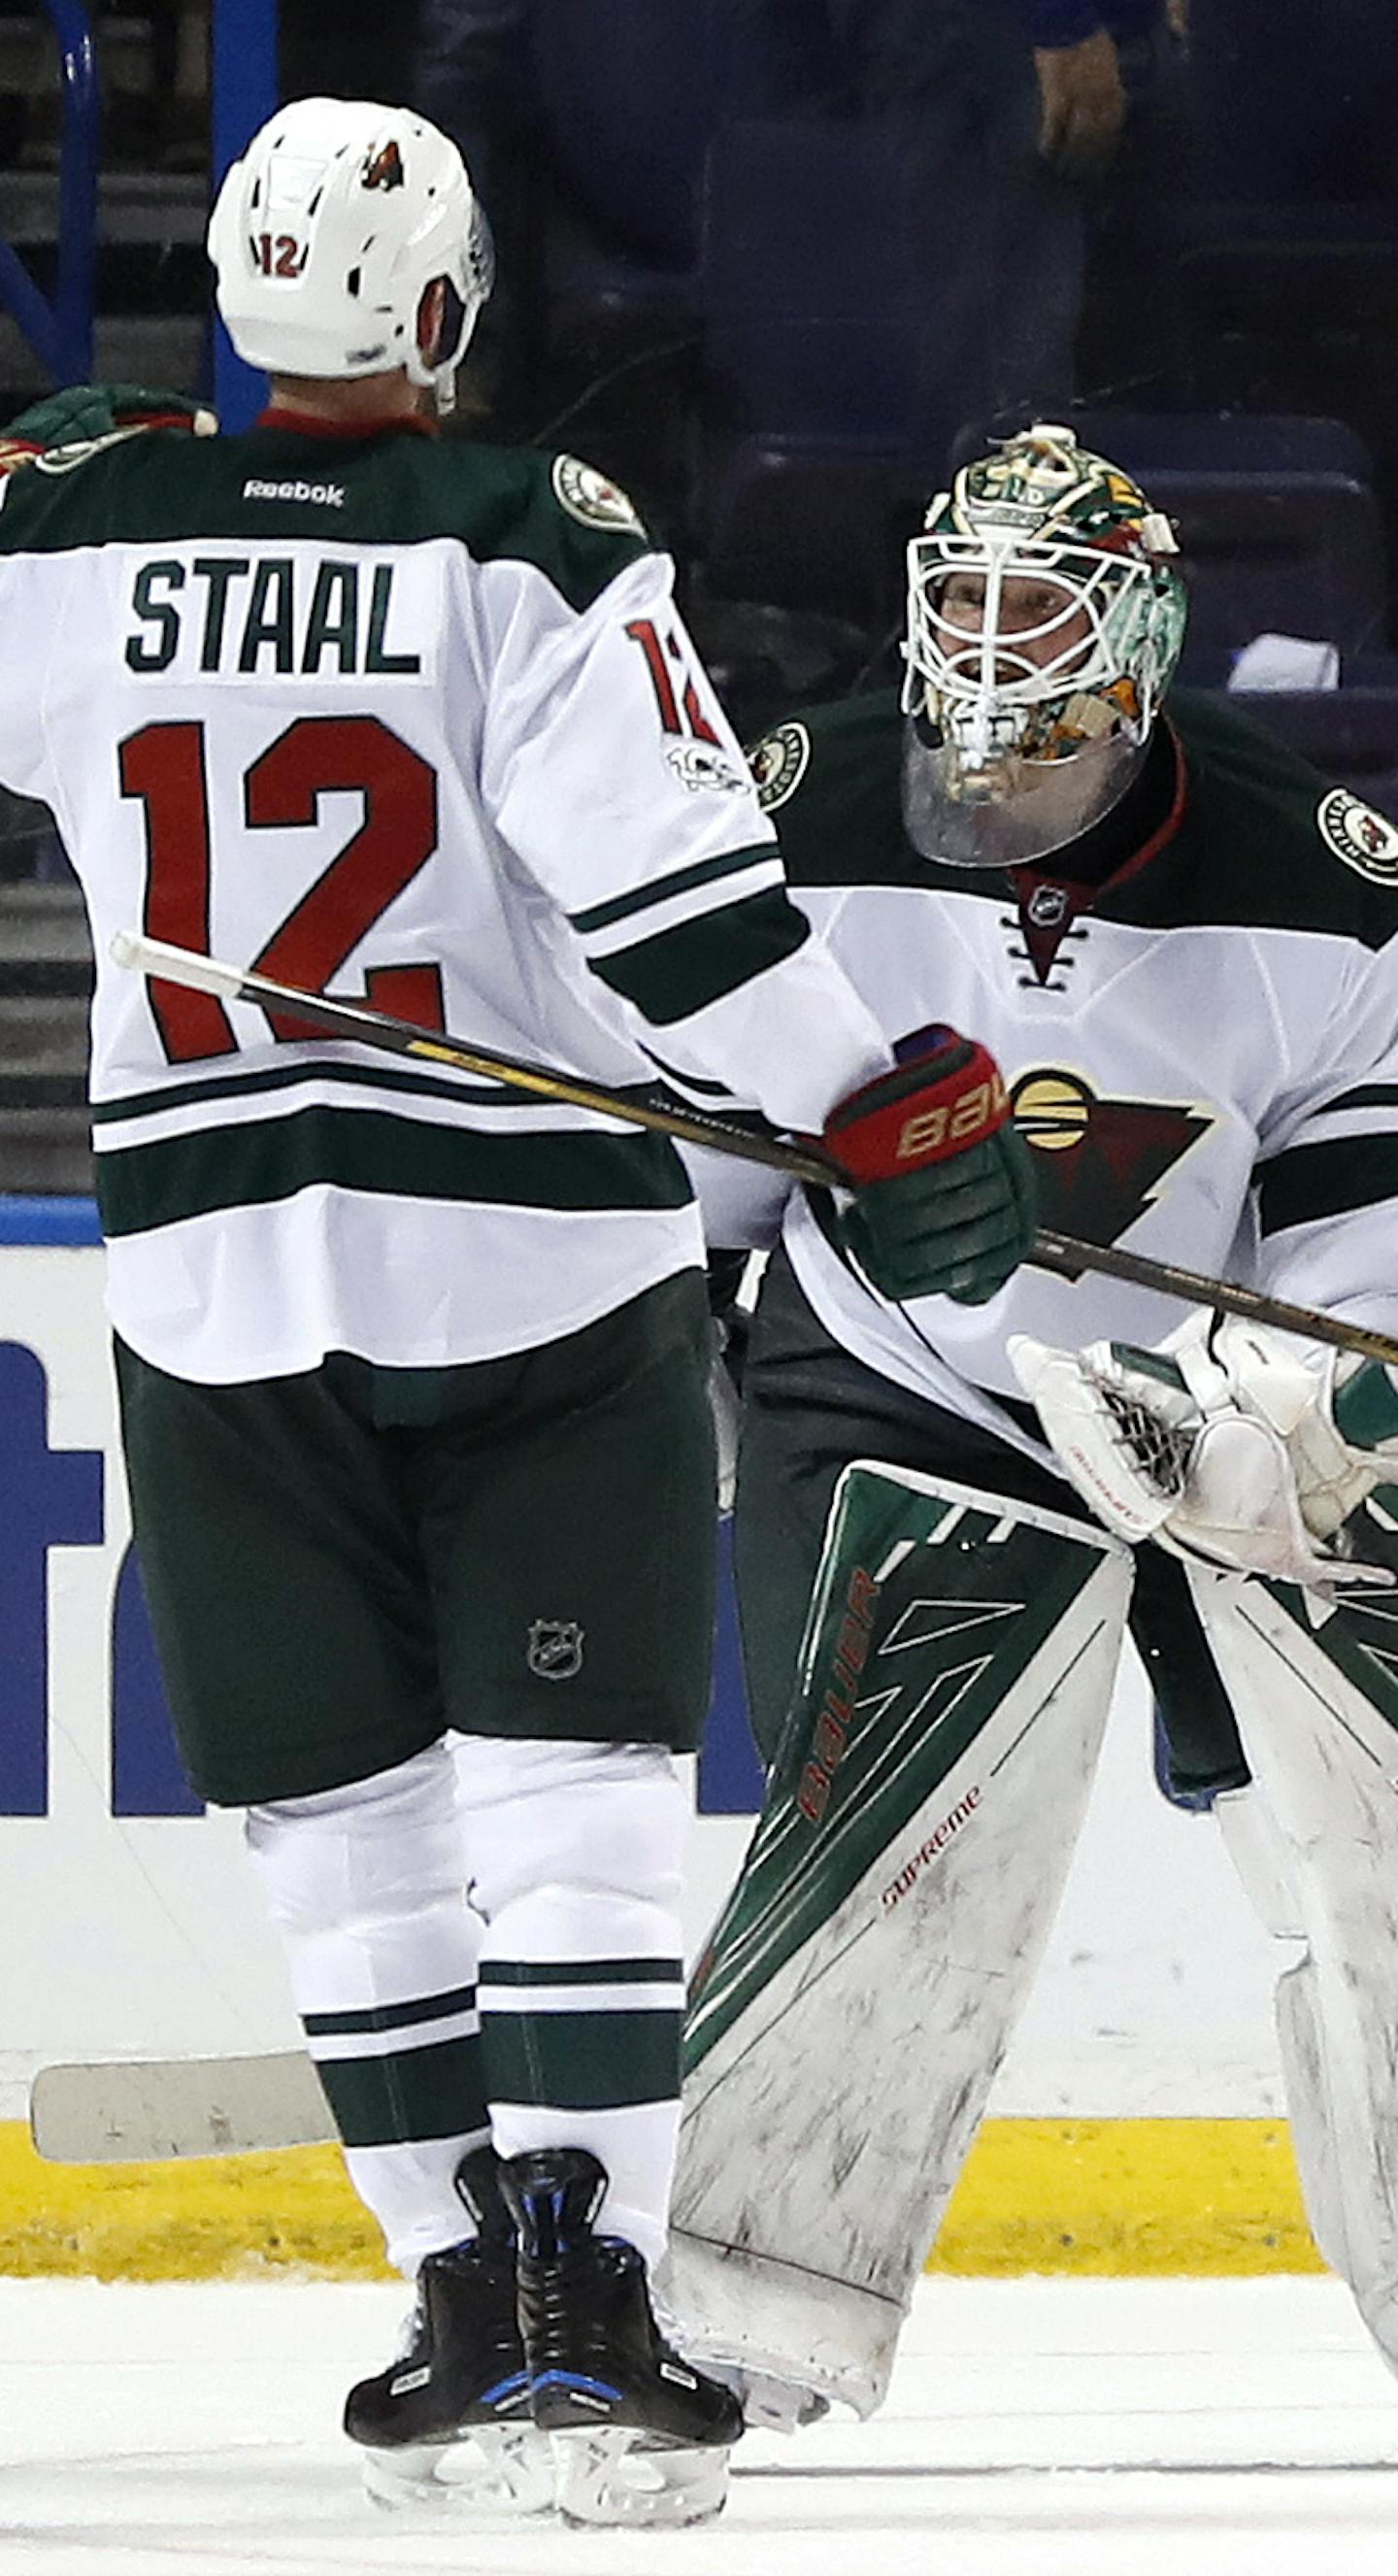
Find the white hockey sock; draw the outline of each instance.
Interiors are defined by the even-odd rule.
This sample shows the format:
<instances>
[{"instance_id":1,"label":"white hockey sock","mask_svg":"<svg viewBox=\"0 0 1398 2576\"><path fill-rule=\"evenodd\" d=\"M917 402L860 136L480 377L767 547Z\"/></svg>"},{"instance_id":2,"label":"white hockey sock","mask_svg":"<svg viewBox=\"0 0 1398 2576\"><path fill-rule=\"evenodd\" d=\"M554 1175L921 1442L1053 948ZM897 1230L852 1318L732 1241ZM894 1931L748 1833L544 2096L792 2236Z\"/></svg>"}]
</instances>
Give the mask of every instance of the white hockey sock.
<instances>
[{"instance_id":1,"label":"white hockey sock","mask_svg":"<svg viewBox=\"0 0 1398 2576\"><path fill-rule=\"evenodd\" d=\"M472 1738L461 1749L461 1774L474 1904L486 1922L479 1969L482 2045L494 2140L501 2156L567 2143L596 2154L610 2176L598 2229L628 2238L653 2266L663 2253L678 2124L679 2053L684 2001L680 1899L688 1801L675 1759L658 1747Z\"/></svg>"},{"instance_id":2,"label":"white hockey sock","mask_svg":"<svg viewBox=\"0 0 1398 2576\"><path fill-rule=\"evenodd\" d=\"M465 1862L452 1756L440 1743L400 1766L336 1791L249 1809L245 1833L284 1947L294 1998L342 2137L352 2183L383 2229L390 2260L411 2275L425 2254L469 2235L471 2225L452 2185L461 2156L487 2135L475 1987L481 1926L465 1897Z\"/></svg>"}]
</instances>

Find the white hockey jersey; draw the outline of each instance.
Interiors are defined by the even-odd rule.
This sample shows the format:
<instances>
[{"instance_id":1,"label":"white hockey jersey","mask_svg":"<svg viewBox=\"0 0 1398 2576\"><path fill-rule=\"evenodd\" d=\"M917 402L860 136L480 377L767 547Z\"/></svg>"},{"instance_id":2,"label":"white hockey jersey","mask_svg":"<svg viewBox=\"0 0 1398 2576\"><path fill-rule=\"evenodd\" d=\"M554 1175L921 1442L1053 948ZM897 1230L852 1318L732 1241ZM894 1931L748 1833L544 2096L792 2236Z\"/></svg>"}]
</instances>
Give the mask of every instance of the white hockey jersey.
<instances>
[{"instance_id":1,"label":"white hockey jersey","mask_svg":"<svg viewBox=\"0 0 1398 2576\"><path fill-rule=\"evenodd\" d=\"M1158 821L1094 891L1039 870L969 872L925 863L905 839L900 808L901 717L891 694L857 698L779 726L753 755L764 803L778 823L794 894L891 1039L939 1019L983 1040L998 1058L1039 1176L1042 1224L1398 1331L1398 829L1215 701L1180 692L1151 754ZM819 1198L773 1192L708 1153L694 1158L715 1246L782 1237L803 1290L829 1334L874 1370L1041 1455L1004 1350L1013 1331L1069 1347L1103 1337L1154 1343L1187 1311L1177 1302L1087 1273L1072 1281L1027 1264L990 1303L967 1307L939 1297L893 1306L873 1294L835 1244Z\"/></svg>"},{"instance_id":2,"label":"white hockey jersey","mask_svg":"<svg viewBox=\"0 0 1398 2576\"><path fill-rule=\"evenodd\" d=\"M579 461L389 433L335 439L275 413L246 435L204 441L170 429L50 453L0 482L0 779L50 803L85 891L97 960L90 1083L110 1314L140 1355L179 1376L220 1383L308 1369L332 1349L403 1367L488 1359L572 1331L703 1255L684 1165L664 1139L479 1081L315 1038L261 1012L118 971L108 960L112 934L125 926L619 1088L654 1083L650 1039L692 1072L755 1096L778 1123L805 1125L889 1060L878 1030L786 898L778 850L737 747L674 612L669 561L651 548L624 495Z\"/></svg>"}]
</instances>

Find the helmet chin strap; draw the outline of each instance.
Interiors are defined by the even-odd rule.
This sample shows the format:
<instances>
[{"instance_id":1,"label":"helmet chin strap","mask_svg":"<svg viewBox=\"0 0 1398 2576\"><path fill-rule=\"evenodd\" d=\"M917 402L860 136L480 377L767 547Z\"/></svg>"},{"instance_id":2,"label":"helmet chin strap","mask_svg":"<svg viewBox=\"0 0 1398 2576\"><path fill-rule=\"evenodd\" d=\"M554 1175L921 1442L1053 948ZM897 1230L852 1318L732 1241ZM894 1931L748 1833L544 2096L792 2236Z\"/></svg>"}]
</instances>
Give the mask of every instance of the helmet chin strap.
<instances>
[{"instance_id":1,"label":"helmet chin strap","mask_svg":"<svg viewBox=\"0 0 1398 2576\"><path fill-rule=\"evenodd\" d=\"M905 723L901 789L904 826L914 850L931 861L969 869L1008 868L1030 864L1066 847L1099 822L1124 795L1144 762L1149 742L1136 743L1122 727L1068 757L1050 761L1022 758L1007 748L979 778L966 774L964 746L948 746L921 715L914 715Z\"/></svg>"}]
</instances>

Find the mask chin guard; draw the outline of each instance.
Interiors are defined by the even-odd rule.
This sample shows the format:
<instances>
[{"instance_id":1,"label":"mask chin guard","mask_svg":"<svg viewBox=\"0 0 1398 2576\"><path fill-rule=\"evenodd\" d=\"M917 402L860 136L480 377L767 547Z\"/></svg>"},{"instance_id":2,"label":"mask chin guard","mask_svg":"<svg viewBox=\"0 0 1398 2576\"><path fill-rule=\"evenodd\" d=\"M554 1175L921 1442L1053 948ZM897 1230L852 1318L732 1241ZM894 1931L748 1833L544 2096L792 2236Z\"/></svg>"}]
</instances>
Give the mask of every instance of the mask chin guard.
<instances>
[{"instance_id":1,"label":"mask chin guard","mask_svg":"<svg viewBox=\"0 0 1398 2576\"><path fill-rule=\"evenodd\" d=\"M905 727L901 788L904 828L918 855L939 864L975 870L1029 865L1072 843L1099 822L1123 796L1145 760L1147 745L1119 726L1064 757L1036 759L1007 744L999 759L980 772L968 771L960 746L945 739L924 711L911 717Z\"/></svg>"}]
</instances>

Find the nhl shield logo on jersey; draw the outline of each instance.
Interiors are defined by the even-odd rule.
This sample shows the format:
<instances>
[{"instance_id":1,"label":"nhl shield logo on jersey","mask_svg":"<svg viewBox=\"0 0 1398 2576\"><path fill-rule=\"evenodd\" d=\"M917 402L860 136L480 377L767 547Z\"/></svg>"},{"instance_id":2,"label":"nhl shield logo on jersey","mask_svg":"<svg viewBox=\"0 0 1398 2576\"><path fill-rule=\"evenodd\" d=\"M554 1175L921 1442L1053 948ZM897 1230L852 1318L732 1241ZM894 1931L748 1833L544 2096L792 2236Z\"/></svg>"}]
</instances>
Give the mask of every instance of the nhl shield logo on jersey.
<instances>
[{"instance_id":1,"label":"nhl shield logo on jersey","mask_svg":"<svg viewBox=\"0 0 1398 2576\"><path fill-rule=\"evenodd\" d=\"M645 536L645 529L627 493L598 470L571 455L560 455L554 459L551 477L554 492L562 508L580 524Z\"/></svg>"},{"instance_id":2,"label":"nhl shield logo on jersey","mask_svg":"<svg viewBox=\"0 0 1398 2576\"><path fill-rule=\"evenodd\" d=\"M528 1630L527 1657L528 1668L536 1677L557 1680L574 1678L581 1669L583 1660L584 1630L576 1621L535 1620Z\"/></svg>"},{"instance_id":3,"label":"nhl shield logo on jersey","mask_svg":"<svg viewBox=\"0 0 1398 2576\"><path fill-rule=\"evenodd\" d=\"M1326 794L1317 810L1317 824L1324 840L1336 856L1365 877L1384 885L1398 884L1398 827L1347 789L1337 788Z\"/></svg>"},{"instance_id":4,"label":"nhl shield logo on jersey","mask_svg":"<svg viewBox=\"0 0 1398 2576\"><path fill-rule=\"evenodd\" d=\"M748 758L761 807L770 812L786 802L799 786L808 766L811 753L811 739L805 726L795 721L782 724L758 743Z\"/></svg>"},{"instance_id":5,"label":"nhl shield logo on jersey","mask_svg":"<svg viewBox=\"0 0 1398 2576\"><path fill-rule=\"evenodd\" d=\"M1042 883L1035 887L1029 897L1026 908L1030 921L1037 927L1045 929L1057 928L1064 922L1069 910L1070 899L1065 886L1049 883Z\"/></svg>"}]
</instances>

